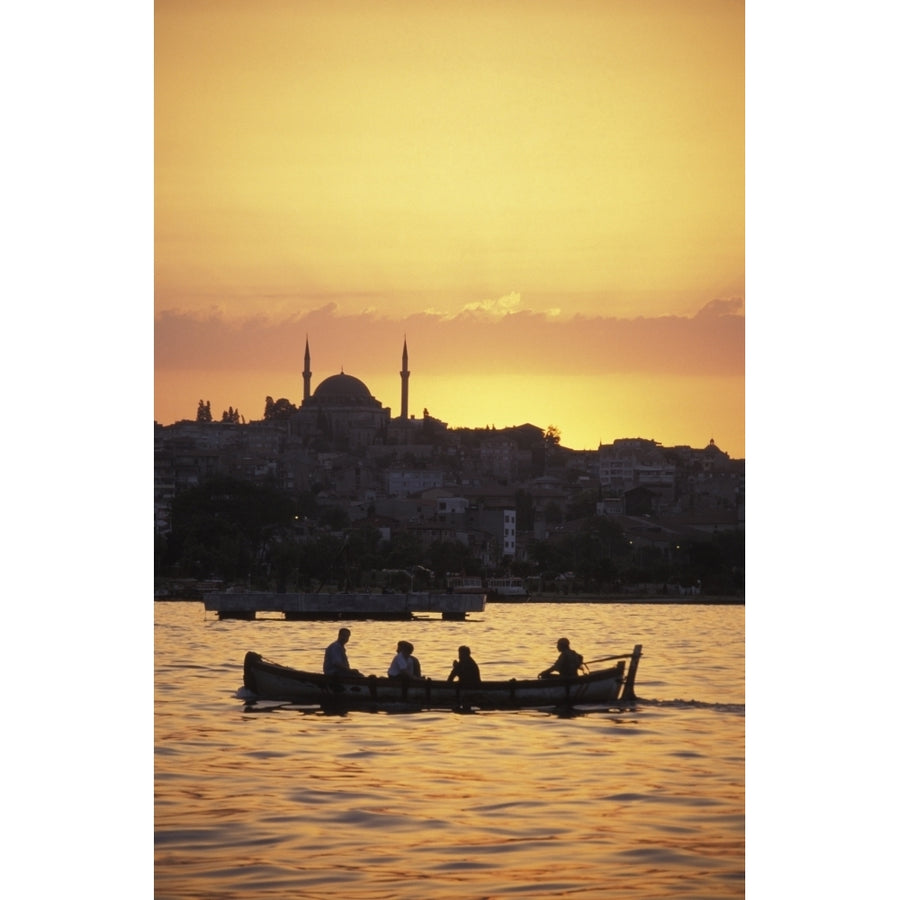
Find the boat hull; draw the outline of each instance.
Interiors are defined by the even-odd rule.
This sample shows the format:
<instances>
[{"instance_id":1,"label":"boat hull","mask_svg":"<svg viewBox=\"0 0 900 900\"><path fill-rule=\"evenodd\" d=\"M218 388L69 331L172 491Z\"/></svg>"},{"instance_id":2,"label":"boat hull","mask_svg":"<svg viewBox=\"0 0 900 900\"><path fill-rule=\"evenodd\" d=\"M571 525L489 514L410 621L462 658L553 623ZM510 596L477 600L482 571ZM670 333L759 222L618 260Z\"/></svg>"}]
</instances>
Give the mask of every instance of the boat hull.
<instances>
[{"instance_id":1,"label":"boat hull","mask_svg":"<svg viewBox=\"0 0 900 900\"><path fill-rule=\"evenodd\" d=\"M484 596L485 592L481 578L472 576L450 576L447 581L448 587L448 591L454 594L471 594Z\"/></svg>"},{"instance_id":2,"label":"boat hull","mask_svg":"<svg viewBox=\"0 0 900 900\"><path fill-rule=\"evenodd\" d=\"M462 687L458 683L425 679L412 681L372 676L334 678L281 665L264 659L257 653L247 652L244 662L244 686L255 698L284 701L307 705L354 708L375 708L389 706L426 709L515 709L615 703L620 698L621 688L625 680L624 661L617 662L616 666L574 678L557 678L498 681L486 681L476 686Z\"/></svg>"},{"instance_id":3,"label":"boat hull","mask_svg":"<svg viewBox=\"0 0 900 900\"><path fill-rule=\"evenodd\" d=\"M487 601L494 603L502 602L506 603L527 602L530 598L522 578L516 577L501 577L487 579Z\"/></svg>"}]
</instances>

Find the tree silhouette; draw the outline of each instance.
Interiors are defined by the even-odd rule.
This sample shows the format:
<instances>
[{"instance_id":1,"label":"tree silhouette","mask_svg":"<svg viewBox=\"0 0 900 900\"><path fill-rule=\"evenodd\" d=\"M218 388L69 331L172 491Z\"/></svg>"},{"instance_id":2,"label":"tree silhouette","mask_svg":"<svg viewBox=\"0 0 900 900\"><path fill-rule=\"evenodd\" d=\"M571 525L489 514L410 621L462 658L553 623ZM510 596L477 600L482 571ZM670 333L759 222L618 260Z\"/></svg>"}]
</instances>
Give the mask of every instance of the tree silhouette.
<instances>
[{"instance_id":1,"label":"tree silhouette","mask_svg":"<svg viewBox=\"0 0 900 900\"><path fill-rule=\"evenodd\" d=\"M285 398L281 398L274 402L270 396L266 396L264 415L264 420L286 420L292 415L297 412L297 407Z\"/></svg>"}]
</instances>

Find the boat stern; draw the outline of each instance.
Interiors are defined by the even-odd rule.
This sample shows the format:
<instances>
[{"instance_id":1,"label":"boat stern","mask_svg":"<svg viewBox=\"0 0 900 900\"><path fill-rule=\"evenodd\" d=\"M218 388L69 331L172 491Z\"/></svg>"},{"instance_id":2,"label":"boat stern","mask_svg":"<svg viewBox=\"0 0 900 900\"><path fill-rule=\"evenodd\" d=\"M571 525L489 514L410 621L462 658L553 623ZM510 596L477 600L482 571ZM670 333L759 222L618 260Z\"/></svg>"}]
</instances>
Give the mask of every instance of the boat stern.
<instances>
[{"instance_id":1,"label":"boat stern","mask_svg":"<svg viewBox=\"0 0 900 900\"><path fill-rule=\"evenodd\" d=\"M245 688L255 694L258 693L253 666L263 661L260 654L250 651L245 654L243 665L243 683Z\"/></svg>"}]
</instances>

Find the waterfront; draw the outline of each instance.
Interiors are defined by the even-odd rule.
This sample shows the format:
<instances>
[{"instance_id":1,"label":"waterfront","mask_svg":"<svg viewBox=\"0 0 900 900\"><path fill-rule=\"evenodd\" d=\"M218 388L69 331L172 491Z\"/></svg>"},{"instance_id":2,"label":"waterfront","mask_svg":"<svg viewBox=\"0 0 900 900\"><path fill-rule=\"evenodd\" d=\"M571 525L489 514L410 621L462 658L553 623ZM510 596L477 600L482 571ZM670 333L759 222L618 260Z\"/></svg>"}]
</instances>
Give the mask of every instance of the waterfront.
<instances>
[{"instance_id":1,"label":"waterfront","mask_svg":"<svg viewBox=\"0 0 900 900\"><path fill-rule=\"evenodd\" d=\"M238 700L243 653L250 648L291 666L317 667L338 623L219 620L199 603L156 603L155 608L155 897L176 899L241 897L466 898L579 896L724 898L744 896L744 607L551 604L493 605L467 621L351 622L350 662L367 673L385 670L398 637L413 640L426 676L445 678L460 642L469 644L487 679L529 675L553 661L557 636L565 634L588 660L644 644L635 705L564 717L545 711L460 714L429 712L400 715L357 713L336 716L288 707L257 711Z\"/></svg>"}]
</instances>

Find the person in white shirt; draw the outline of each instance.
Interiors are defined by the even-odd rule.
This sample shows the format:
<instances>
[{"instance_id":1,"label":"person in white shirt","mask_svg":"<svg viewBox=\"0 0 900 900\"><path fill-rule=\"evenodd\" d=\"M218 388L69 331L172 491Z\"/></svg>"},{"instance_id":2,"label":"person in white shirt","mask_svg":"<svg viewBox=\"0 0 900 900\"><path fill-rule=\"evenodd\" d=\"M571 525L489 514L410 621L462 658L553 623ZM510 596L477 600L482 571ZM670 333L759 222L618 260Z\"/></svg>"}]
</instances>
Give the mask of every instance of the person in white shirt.
<instances>
[{"instance_id":1,"label":"person in white shirt","mask_svg":"<svg viewBox=\"0 0 900 900\"><path fill-rule=\"evenodd\" d=\"M421 679L421 667L417 658L412 655L414 648L413 644L402 639L397 645L397 652L390 665L388 672L388 677L397 677L411 679Z\"/></svg>"}]
</instances>

